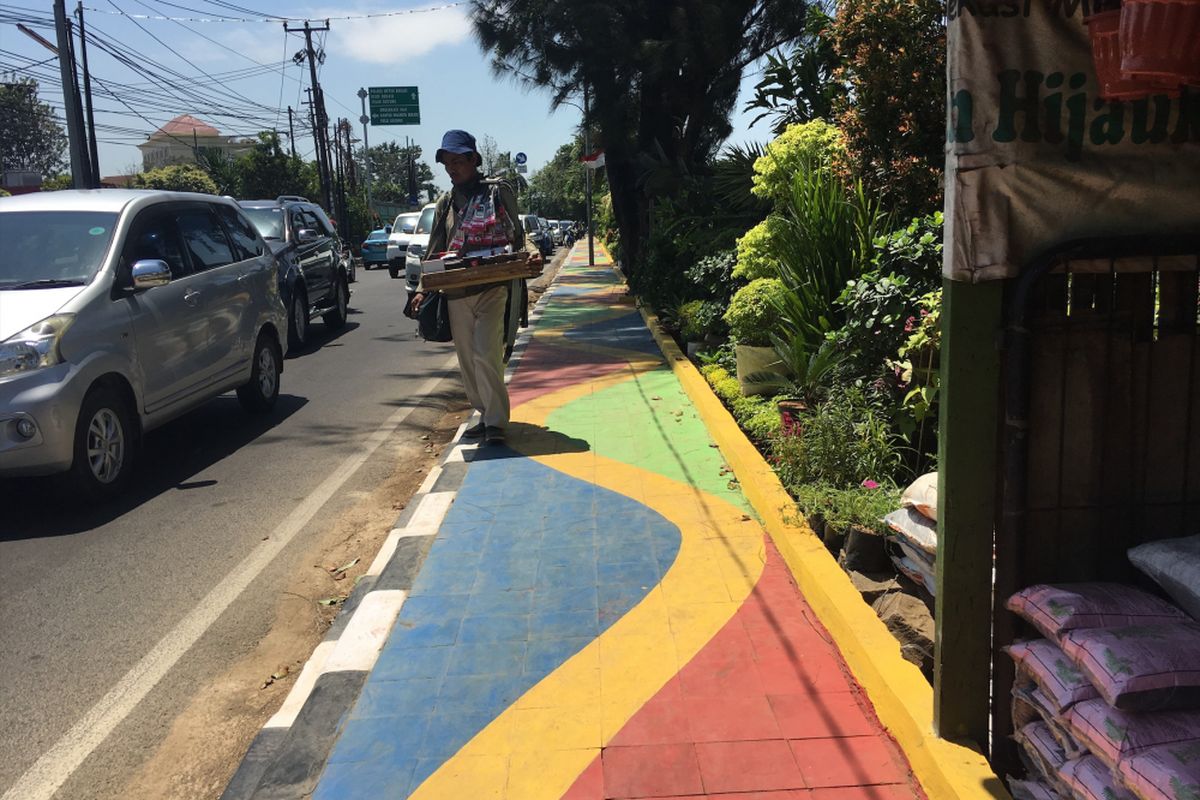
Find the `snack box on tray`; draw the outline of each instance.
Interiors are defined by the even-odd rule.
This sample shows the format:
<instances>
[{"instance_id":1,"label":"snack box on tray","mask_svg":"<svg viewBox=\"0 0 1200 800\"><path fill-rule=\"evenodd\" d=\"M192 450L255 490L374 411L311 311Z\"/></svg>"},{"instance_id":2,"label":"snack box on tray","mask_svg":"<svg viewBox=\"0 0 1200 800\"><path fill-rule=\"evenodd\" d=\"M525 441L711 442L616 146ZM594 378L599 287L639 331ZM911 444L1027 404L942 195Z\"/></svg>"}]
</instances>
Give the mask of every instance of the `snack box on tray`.
<instances>
[{"instance_id":1,"label":"snack box on tray","mask_svg":"<svg viewBox=\"0 0 1200 800\"><path fill-rule=\"evenodd\" d=\"M423 262L421 283L423 290L430 291L493 283L501 283L517 278L530 278L542 274L541 266L531 267L526 263L527 253L505 253L500 255L463 258L450 256Z\"/></svg>"}]
</instances>

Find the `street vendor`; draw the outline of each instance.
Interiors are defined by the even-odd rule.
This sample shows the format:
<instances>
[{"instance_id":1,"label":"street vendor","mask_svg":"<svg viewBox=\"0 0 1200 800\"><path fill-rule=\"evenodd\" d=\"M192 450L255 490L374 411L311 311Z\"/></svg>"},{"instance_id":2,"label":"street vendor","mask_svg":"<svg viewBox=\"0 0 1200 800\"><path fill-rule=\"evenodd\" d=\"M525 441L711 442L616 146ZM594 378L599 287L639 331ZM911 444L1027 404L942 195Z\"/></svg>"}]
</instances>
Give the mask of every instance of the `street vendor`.
<instances>
[{"instance_id":1,"label":"street vendor","mask_svg":"<svg viewBox=\"0 0 1200 800\"><path fill-rule=\"evenodd\" d=\"M438 199L425 259L436 258L450 253L467 258L525 251L531 271L540 271L542 257L535 243L526 241L513 189L503 181L487 179L479 172L482 162L474 136L460 129L445 132L435 160L444 165L453 187ZM510 414L510 403L504 379L504 365L510 352L524 307L524 279L443 290L447 296L450 328L468 401L480 414L482 421L466 430L464 438L483 439L490 444L503 443ZM424 296L419 292L410 300L410 308L418 308Z\"/></svg>"}]
</instances>

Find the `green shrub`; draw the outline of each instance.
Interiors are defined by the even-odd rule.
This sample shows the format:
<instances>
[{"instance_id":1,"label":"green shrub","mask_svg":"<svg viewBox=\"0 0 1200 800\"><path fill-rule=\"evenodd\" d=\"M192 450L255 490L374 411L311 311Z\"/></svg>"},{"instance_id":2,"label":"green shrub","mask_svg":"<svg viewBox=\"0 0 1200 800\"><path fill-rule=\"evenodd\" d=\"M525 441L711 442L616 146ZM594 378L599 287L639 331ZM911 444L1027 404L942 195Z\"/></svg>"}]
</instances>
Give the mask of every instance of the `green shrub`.
<instances>
[{"instance_id":1,"label":"green shrub","mask_svg":"<svg viewBox=\"0 0 1200 800\"><path fill-rule=\"evenodd\" d=\"M721 301L724 305L728 303L740 283L733 276L736 260L735 250L725 250L700 259L685 271L685 277L704 293L704 298Z\"/></svg>"},{"instance_id":2,"label":"green shrub","mask_svg":"<svg viewBox=\"0 0 1200 800\"><path fill-rule=\"evenodd\" d=\"M800 170L817 168L844 174L847 161L846 137L839 129L822 120L815 120L810 122L791 125L779 136L766 146L764 154L754 164L753 192L756 196L773 200L777 204L784 202L791 191L792 178Z\"/></svg>"},{"instance_id":3,"label":"green shrub","mask_svg":"<svg viewBox=\"0 0 1200 800\"><path fill-rule=\"evenodd\" d=\"M777 259L772 249L772 243L780 234L780 222L777 216L771 215L750 229L742 236L738 238L736 246L736 263L732 273L734 278L750 281L761 278L778 277Z\"/></svg>"},{"instance_id":4,"label":"green shrub","mask_svg":"<svg viewBox=\"0 0 1200 800\"><path fill-rule=\"evenodd\" d=\"M891 430L886 414L869 400L861 388L851 387L837 390L811 414L805 418L801 439L800 461L795 467L797 481L825 481L837 486L856 486L869 479L882 484L901 482L902 462L899 437Z\"/></svg>"},{"instance_id":5,"label":"green shrub","mask_svg":"<svg viewBox=\"0 0 1200 800\"><path fill-rule=\"evenodd\" d=\"M873 193L886 194L889 205L905 217L942 206L940 182L944 168L944 149L946 134L946 36L945 5L937 0L840 0L831 30L841 64L835 75L836 82L850 89L837 101L837 122L845 134L850 152Z\"/></svg>"},{"instance_id":6,"label":"green shrub","mask_svg":"<svg viewBox=\"0 0 1200 800\"><path fill-rule=\"evenodd\" d=\"M133 176L130 184L135 188L140 188L216 194L218 189L214 181L196 164L177 164L163 167Z\"/></svg>"},{"instance_id":7,"label":"green shrub","mask_svg":"<svg viewBox=\"0 0 1200 800\"><path fill-rule=\"evenodd\" d=\"M868 197L861 182L856 180L849 187L827 170L806 168L793 175L791 190L776 212L780 222L779 235L772 237L771 249L778 259L779 276L788 290L775 303L781 329L790 336L803 338L814 348L842 323L842 311L835 303L848 282L870 267L874 253L874 242L880 231L887 230L888 220L876 199Z\"/></svg>"},{"instance_id":8,"label":"green shrub","mask_svg":"<svg viewBox=\"0 0 1200 800\"><path fill-rule=\"evenodd\" d=\"M774 400L759 396L746 397L742 395L739 381L725 369L716 365L705 365L700 370L714 391L740 426L752 440L765 447L779 431L780 424L778 412Z\"/></svg>"},{"instance_id":9,"label":"green shrub","mask_svg":"<svg viewBox=\"0 0 1200 800\"><path fill-rule=\"evenodd\" d=\"M818 515L835 528L842 529L854 525L886 534L886 526L880 521L883 517L900 506L900 490L892 486L879 486L873 489L861 486L847 487L837 487L825 482L818 481L796 485L792 491L795 497L798 510L806 517Z\"/></svg>"},{"instance_id":10,"label":"green shrub","mask_svg":"<svg viewBox=\"0 0 1200 800\"><path fill-rule=\"evenodd\" d=\"M731 336L736 343L746 345L771 346L770 334L777 329L776 306L784 301L783 295L787 292L779 278L758 278L735 292L723 319L728 326Z\"/></svg>"},{"instance_id":11,"label":"green shrub","mask_svg":"<svg viewBox=\"0 0 1200 800\"><path fill-rule=\"evenodd\" d=\"M721 303L711 300L694 300L684 303L678 310L678 328L685 341L699 341L709 334L719 334L724 328L723 315L725 310Z\"/></svg>"}]
</instances>

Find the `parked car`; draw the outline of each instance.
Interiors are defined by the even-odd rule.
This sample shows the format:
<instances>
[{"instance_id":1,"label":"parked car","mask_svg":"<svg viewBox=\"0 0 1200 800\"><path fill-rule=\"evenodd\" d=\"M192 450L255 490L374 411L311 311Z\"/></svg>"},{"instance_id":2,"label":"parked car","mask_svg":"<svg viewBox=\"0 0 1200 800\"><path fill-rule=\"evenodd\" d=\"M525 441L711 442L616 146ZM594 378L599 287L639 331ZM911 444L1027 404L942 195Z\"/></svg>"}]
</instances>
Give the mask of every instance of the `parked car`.
<instances>
[{"instance_id":1,"label":"parked car","mask_svg":"<svg viewBox=\"0 0 1200 800\"><path fill-rule=\"evenodd\" d=\"M553 244L556 246L563 244L563 237L564 231L561 220L552 219L547 221L548 222L549 230Z\"/></svg>"},{"instance_id":2,"label":"parked car","mask_svg":"<svg viewBox=\"0 0 1200 800\"><path fill-rule=\"evenodd\" d=\"M286 313L279 291L276 260L267 244L233 201L209 195L155 191L106 189L55 191L0 199L0 477L67 473L79 495L98 500L119 494L130 482L143 434L232 388L248 411L262 413L273 408L279 392Z\"/></svg>"},{"instance_id":3,"label":"parked car","mask_svg":"<svg viewBox=\"0 0 1200 800\"><path fill-rule=\"evenodd\" d=\"M540 218L533 215L519 215L526 237L530 239L536 243L541 253L545 256L550 254L553 250L553 246L547 233L541 224Z\"/></svg>"},{"instance_id":4,"label":"parked car","mask_svg":"<svg viewBox=\"0 0 1200 800\"><path fill-rule=\"evenodd\" d=\"M415 291L421 277L421 261L425 255L425 249L428 244L433 226L436 209L436 203L430 203L423 207L413 232L410 236L406 254L405 278L407 289Z\"/></svg>"},{"instance_id":5,"label":"parked car","mask_svg":"<svg viewBox=\"0 0 1200 800\"><path fill-rule=\"evenodd\" d=\"M278 258L280 293L287 309L287 335L290 349L300 349L308 341L310 320L320 315L328 328L336 330L345 326L350 295L347 261L333 227L322 208L307 201L284 197L273 200L245 200L238 203Z\"/></svg>"},{"instance_id":6,"label":"parked car","mask_svg":"<svg viewBox=\"0 0 1200 800\"><path fill-rule=\"evenodd\" d=\"M540 217L538 217L539 222L544 236L547 243L548 250L544 255L549 255L554 249L555 244L553 238L548 219Z\"/></svg>"},{"instance_id":7,"label":"parked car","mask_svg":"<svg viewBox=\"0 0 1200 800\"><path fill-rule=\"evenodd\" d=\"M386 251L386 259L389 275L392 279L398 278L405 266L407 250L410 238L422 213L418 211L399 214L394 221L388 240Z\"/></svg>"},{"instance_id":8,"label":"parked car","mask_svg":"<svg viewBox=\"0 0 1200 800\"><path fill-rule=\"evenodd\" d=\"M390 230L382 228L371 232L363 242L360 248L362 263L365 270L370 270L373 265L386 265Z\"/></svg>"}]
</instances>

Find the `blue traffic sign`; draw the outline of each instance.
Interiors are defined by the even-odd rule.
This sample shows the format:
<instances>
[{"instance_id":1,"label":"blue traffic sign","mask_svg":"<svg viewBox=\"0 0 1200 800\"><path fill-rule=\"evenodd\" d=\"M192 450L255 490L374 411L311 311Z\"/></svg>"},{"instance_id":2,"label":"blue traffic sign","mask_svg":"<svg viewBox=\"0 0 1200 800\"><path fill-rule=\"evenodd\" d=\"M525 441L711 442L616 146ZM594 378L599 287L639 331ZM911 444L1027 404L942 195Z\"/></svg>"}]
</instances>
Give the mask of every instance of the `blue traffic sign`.
<instances>
[{"instance_id":1,"label":"blue traffic sign","mask_svg":"<svg viewBox=\"0 0 1200 800\"><path fill-rule=\"evenodd\" d=\"M527 161L527 155L523 152L518 152L515 156L515 164L525 164Z\"/></svg>"}]
</instances>

